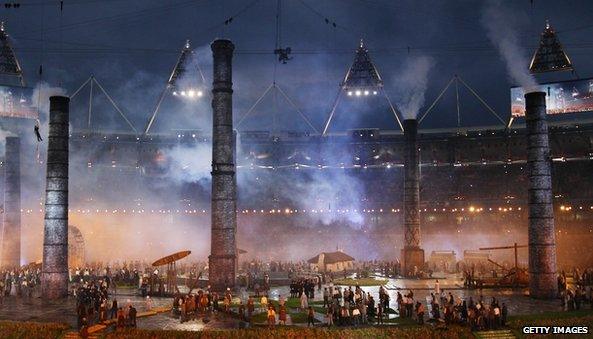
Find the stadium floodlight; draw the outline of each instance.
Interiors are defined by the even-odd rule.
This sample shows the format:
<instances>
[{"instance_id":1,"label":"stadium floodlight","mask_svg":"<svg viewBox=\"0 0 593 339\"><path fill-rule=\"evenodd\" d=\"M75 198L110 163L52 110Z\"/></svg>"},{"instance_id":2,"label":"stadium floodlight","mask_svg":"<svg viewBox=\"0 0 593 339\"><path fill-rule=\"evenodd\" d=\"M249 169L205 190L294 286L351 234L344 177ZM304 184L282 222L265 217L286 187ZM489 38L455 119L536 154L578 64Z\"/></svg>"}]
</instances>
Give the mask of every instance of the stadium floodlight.
<instances>
[{"instance_id":1,"label":"stadium floodlight","mask_svg":"<svg viewBox=\"0 0 593 339\"><path fill-rule=\"evenodd\" d=\"M351 97L353 96L358 97L362 97L375 96L379 94L379 88L373 87L359 87L355 88L344 88L345 91L347 96Z\"/></svg>"},{"instance_id":2,"label":"stadium floodlight","mask_svg":"<svg viewBox=\"0 0 593 339\"><path fill-rule=\"evenodd\" d=\"M378 95L380 90L383 86L383 82L375 66L372 62L369 55L362 41L357 49L355 59L353 64L348 71L341 85L342 89L346 92L348 96L352 96L353 94L357 97L366 97L372 95Z\"/></svg>"},{"instance_id":3,"label":"stadium floodlight","mask_svg":"<svg viewBox=\"0 0 593 339\"><path fill-rule=\"evenodd\" d=\"M351 66L348 70L343 80L340 84L340 90L336 96L329 114L324 124L322 135L326 135L339 103L341 99L345 96L354 100L369 100L371 97L384 96L401 130L404 130L397 113L385 91L383 89L383 81L377 69L371 59L362 39L359 46L356 50L354 60Z\"/></svg>"},{"instance_id":4,"label":"stadium floodlight","mask_svg":"<svg viewBox=\"0 0 593 339\"><path fill-rule=\"evenodd\" d=\"M192 100L203 97L204 93L203 89L191 87L183 90L173 90L171 91L172 95L177 97L181 97L185 99L189 99Z\"/></svg>"}]
</instances>

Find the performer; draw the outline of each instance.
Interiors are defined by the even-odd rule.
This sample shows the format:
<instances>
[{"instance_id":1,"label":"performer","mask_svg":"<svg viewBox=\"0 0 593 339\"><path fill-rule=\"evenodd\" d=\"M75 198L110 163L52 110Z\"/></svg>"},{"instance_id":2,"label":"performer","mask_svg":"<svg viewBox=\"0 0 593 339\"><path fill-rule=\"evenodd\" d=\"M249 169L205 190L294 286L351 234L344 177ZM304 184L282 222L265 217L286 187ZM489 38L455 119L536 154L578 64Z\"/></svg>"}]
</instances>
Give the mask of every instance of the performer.
<instances>
[{"instance_id":1,"label":"performer","mask_svg":"<svg viewBox=\"0 0 593 339\"><path fill-rule=\"evenodd\" d=\"M44 141L43 140L40 134L39 127L40 129L39 122L39 121L40 120L36 119L34 129L35 134L38 142Z\"/></svg>"}]
</instances>

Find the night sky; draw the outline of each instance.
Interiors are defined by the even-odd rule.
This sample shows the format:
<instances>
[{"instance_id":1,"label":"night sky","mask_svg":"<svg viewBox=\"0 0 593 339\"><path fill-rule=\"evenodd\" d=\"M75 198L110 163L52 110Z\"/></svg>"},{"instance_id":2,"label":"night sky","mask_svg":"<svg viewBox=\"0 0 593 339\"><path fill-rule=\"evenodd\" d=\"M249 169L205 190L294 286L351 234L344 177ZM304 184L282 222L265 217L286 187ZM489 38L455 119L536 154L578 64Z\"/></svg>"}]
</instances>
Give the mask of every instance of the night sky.
<instances>
[{"instance_id":1,"label":"night sky","mask_svg":"<svg viewBox=\"0 0 593 339\"><path fill-rule=\"evenodd\" d=\"M24 70L28 86L34 87L39 79L38 68L43 63L43 80L72 92L93 73L128 115L137 129L142 130L186 39L190 39L197 52L209 86L211 82L211 57L209 45L215 38L229 38L237 45L234 62L235 122L239 119L272 82L276 73L276 81L312 121L316 128L321 129L342 78L352 62L355 50L362 37L385 83L385 89L395 103L407 92L405 83L399 80L409 63L420 57L429 57L433 66L429 69L424 111L454 74L458 74L471 86L503 117L509 116L509 86L517 85L510 77L497 49L488 36L483 15L486 5L500 9L506 29L515 33L527 68L547 19L555 29L579 76L585 78L593 76L593 64L588 62L593 54L593 1L557 1L523 0L491 2L483 1L285 0L281 2L281 47L292 47L294 58L285 65L277 63L275 54L277 1L182 0L170 1L65 0L62 14L58 1L22 0L20 8L0 8L0 12ZM244 121L244 129L307 129L293 109L279 100L279 110L273 110L273 95L262 102L263 107ZM155 126L155 131L177 128L205 128L210 112L208 100L204 100L185 113L176 115L175 105L165 105ZM464 88L460 88L462 125L492 125L498 123ZM396 125L387 110L356 114L356 119L335 117L338 128L374 127L394 129ZM455 92L452 87L424 123L424 128L454 126L456 122ZM96 125L106 129L125 129L121 119L103 103L96 104L104 110L96 113ZM86 102L73 102L73 128L84 120ZM537 77L539 82L574 79L575 74L564 72ZM274 111L277 117L275 126L272 117ZM223 23L232 17L231 24Z\"/></svg>"}]
</instances>

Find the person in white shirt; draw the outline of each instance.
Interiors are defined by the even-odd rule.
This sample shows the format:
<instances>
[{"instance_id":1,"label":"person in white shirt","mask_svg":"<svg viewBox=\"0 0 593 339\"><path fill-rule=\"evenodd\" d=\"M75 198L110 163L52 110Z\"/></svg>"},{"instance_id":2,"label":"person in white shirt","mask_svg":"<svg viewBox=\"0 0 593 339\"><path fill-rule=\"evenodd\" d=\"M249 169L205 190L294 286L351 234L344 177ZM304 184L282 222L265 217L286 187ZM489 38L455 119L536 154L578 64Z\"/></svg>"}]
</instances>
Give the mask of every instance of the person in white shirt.
<instances>
[{"instance_id":1,"label":"person in white shirt","mask_svg":"<svg viewBox=\"0 0 593 339\"><path fill-rule=\"evenodd\" d=\"M308 309L308 298L306 294L307 293L302 293L300 299L300 304L301 308L303 311Z\"/></svg>"}]
</instances>

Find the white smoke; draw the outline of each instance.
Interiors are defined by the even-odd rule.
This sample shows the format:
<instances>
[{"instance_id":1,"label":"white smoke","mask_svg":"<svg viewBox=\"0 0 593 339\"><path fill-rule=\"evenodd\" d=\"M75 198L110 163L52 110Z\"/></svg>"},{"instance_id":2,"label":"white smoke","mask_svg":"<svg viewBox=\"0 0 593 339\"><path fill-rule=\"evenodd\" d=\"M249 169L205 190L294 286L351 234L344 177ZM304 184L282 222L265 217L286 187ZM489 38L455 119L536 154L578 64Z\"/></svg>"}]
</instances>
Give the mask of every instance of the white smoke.
<instances>
[{"instance_id":1,"label":"white smoke","mask_svg":"<svg viewBox=\"0 0 593 339\"><path fill-rule=\"evenodd\" d=\"M425 94L428 84L428 76L431 69L435 63L431 57L423 56L413 58L409 58L404 66L403 70L394 80L398 92L395 98L398 107L405 119L415 119L425 100Z\"/></svg>"},{"instance_id":2,"label":"white smoke","mask_svg":"<svg viewBox=\"0 0 593 339\"><path fill-rule=\"evenodd\" d=\"M302 209L309 210L335 210L339 208L346 208L349 210L347 214L327 213L314 214L314 219L318 219L322 224L326 225L343 220L347 220L352 227L360 227L364 219L362 215L361 200L364 195L364 187L358 179L344 171L338 170L334 171L330 174L324 172L324 170L312 170L314 171L308 179L302 179L294 183L290 186L290 190L280 190L283 194Z\"/></svg>"},{"instance_id":3,"label":"white smoke","mask_svg":"<svg viewBox=\"0 0 593 339\"><path fill-rule=\"evenodd\" d=\"M185 145L178 145L169 150L167 153L169 160L168 177L178 183L189 183L198 182L204 179L210 180L210 174L212 153L211 144L209 143L202 143L191 146Z\"/></svg>"},{"instance_id":4,"label":"white smoke","mask_svg":"<svg viewBox=\"0 0 593 339\"><path fill-rule=\"evenodd\" d=\"M506 65L507 71L509 76L512 80L520 85L528 92L538 85L535 80L528 70L528 59L523 55L517 34L517 28L518 20L517 15L509 10L507 6L498 1L487 1L481 20L482 24L486 28L488 36L491 41L497 48Z\"/></svg>"}]
</instances>

